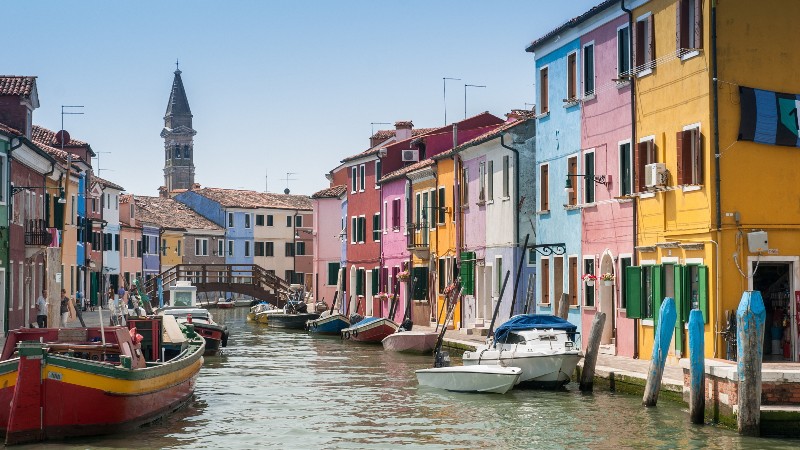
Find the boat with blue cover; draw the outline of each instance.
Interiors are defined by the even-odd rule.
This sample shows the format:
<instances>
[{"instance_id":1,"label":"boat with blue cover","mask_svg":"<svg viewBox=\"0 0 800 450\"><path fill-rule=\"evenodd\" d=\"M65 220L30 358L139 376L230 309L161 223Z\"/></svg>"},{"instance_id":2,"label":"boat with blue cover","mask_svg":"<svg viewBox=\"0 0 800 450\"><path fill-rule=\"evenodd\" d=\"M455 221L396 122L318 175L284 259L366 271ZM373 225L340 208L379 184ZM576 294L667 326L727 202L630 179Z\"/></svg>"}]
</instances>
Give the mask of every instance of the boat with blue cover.
<instances>
[{"instance_id":1,"label":"boat with blue cover","mask_svg":"<svg viewBox=\"0 0 800 450\"><path fill-rule=\"evenodd\" d=\"M340 332L343 339L362 342L377 343L381 343L384 338L391 334L396 332L399 327L399 325L393 321L385 318L377 317L366 317L347 328L345 328ZM351 323L353 321L351 316Z\"/></svg>"}]
</instances>

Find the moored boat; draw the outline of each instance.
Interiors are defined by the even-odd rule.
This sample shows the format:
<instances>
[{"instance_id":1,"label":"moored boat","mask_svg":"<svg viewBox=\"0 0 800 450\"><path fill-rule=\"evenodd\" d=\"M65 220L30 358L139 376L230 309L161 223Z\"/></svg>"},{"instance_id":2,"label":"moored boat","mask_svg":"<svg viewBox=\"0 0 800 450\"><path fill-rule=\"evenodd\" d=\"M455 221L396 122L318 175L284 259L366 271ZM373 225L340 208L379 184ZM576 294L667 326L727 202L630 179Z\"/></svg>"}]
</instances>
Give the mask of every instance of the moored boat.
<instances>
[{"instance_id":1,"label":"moored boat","mask_svg":"<svg viewBox=\"0 0 800 450\"><path fill-rule=\"evenodd\" d=\"M457 392L482 392L503 394L509 391L518 381L522 372L521 368L515 367L487 366L456 366L452 367L441 367L417 370L416 374L419 385Z\"/></svg>"},{"instance_id":2,"label":"moored boat","mask_svg":"<svg viewBox=\"0 0 800 450\"><path fill-rule=\"evenodd\" d=\"M438 333L429 331L405 331L399 328L398 331L387 336L381 341L385 350L401 352L408 352L428 354L432 353L436 345L438 338Z\"/></svg>"},{"instance_id":3,"label":"moored boat","mask_svg":"<svg viewBox=\"0 0 800 450\"><path fill-rule=\"evenodd\" d=\"M158 312L162 315L172 315L179 323L186 324L192 324L196 332L204 338L206 342L206 347L204 356L212 356L217 355L221 347L227 347L227 343L229 335L227 326L218 324L214 322L210 311L202 308L193 308L167 307Z\"/></svg>"},{"instance_id":4,"label":"moored boat","mask_svg":"<svg viewBox=\"0 0 800 450\"><path fill-rule=\"evenodd\" d=\"M337 313L329 315L325 315L325 313L318 318L313 320L309 320L306 325L306 328L309 332L318 334L339 335L342 330L350 326L350 323L347 317L341 314Z\"/></svg>"},{"instance_id":5,"label":"moored boat","mask_svg":"<svg viewBox=\"0 0 800 450\"><path fill-rule=\"evenodd\" d=\"M367 317L347 328L342 329L341 334L342 338L355 341L373 343L379 343L387 336L397 331L399 327L397 323L386 318L374 317Z\"/></svg>"},{"instance_id":6,"label":"moored boat","mask_svg":"<svg viewBox=\"0 0 800 450\"><path fill-rule=\"evenodd\" d=\"M143 336L124 327L77 328L63 329L22 329L10 331L0 359L0 401L9 407L0 408L0 432L4 433L7 445L77 436L105 434L132 428L154 421L178 408L191 398L196 378L203 363L204 341L190 326L182 327L171 317L153 317L135 320ZM172 354L165 362L161 356Z\"/></svg>"}]
</instances>

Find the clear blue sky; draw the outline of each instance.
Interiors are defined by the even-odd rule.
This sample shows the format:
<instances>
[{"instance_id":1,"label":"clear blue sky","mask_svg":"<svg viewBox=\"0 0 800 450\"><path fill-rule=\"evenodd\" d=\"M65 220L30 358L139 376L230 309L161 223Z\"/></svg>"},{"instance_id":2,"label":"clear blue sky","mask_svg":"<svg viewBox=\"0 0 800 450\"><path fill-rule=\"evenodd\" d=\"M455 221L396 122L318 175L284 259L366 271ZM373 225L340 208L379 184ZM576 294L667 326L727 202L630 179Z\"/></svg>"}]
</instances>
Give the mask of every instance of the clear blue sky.
<instances>
[{"instance_id":1,"label":"clear blue sky","mask_svg":"<svg viewBox=\"0 0 800 450\"><path fill-rule=\"evenodd\" d=\"M34 114L34 122L56 131L61 127L60 105L85 105L83 116L65 116L65 127L73 137L90 143L100 157L100 176L118 183L134 194L155 195L163 180L163 140L159 138L177 57L194 118L196 181L205 186L264 190L266 173L270 192L281 192L286 186L286 172L295 172L289 185L293 193L310 194L328 185L324 175L344 157L367 149L372 122L412 120L417 128L444 125L442 77L462 78L447 84L447 122L464 117L464 83L488 86L468 89L467 115L488 111L498 116L535 101L533 56L523 50L533 40L596 4L601 0L401 1L52 1L5 1L5 49L0 74L37 76L41 106Z\"/></svg>"}]
</instances>

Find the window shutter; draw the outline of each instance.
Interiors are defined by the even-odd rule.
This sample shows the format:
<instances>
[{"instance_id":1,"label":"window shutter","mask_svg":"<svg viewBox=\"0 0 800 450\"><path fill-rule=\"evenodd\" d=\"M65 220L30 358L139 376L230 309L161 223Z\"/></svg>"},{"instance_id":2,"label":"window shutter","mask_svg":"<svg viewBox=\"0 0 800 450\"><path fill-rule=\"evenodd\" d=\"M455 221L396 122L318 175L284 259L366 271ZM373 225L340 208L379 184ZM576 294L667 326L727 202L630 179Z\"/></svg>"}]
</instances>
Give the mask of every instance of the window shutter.
<instances>
[{"instance_id":1,"label":"window shutter","mask_svg":"<svg viewBox=\"0 0 800 450\"><path fill-rule=\"evenodd\" d=\"M630 266L625 268L625 279L626 309L626 318L637 319L642 318L642 272L640 266Z\"/></svg>"},{"instance_id":2,"label":"window shutter","mask_svg":"<svg viewBox=\"0 0 800 450\"><path fill-rule=\"evenodd\" d=\"M650 60L647 62L652 62L656 60L656 44L654 19L654 15L650 15L648 18L648 23L650 30L649 38L650 56ZM651 67L653 68L656 66L654 65Z\"/></svg>"},{"instance_id":3,"label":"window shutter","mask_svg":"<svg viewBox=\"0 0 800 450\"><path fill-rule=\"evenodd\" d=\"M676 133L677 162L677 180L679 185L685 184L684 175L689 169L688 167L684 167L684 158L683 133L685 133L681 131Z\"/></svg>"},{"instance_id":4,"label":"window shutter","mask_svg":"<svg viewBox=\"0 0 800 450\"><path fill-rule=\"evenodd\" d=\"M414 267L412 270L412 284L415 277L417 282L414 285L414 290L411 297L415 300L426 300L428 293L428 267Z\"/></svg>"},{"instance_id":5,"label":"window shutter","mask_svg":"<svg viewBox=\"0 0 800 450\"><path fill-rule=\"evenodd\" d=\"M702 144L703 143L702 136L699 129L695 129L693 133L691 134L694 140L694 144L697 150L696 155L696 160L693 161L693 163L697 168L698 179L694 181L698 184L704 184L704 154Z\"/></svg>"},{"instance_id":6,"label":"window shutter","mask_svg":"<svg viewBox=\"0 0 800 450\"><path fill-rule=\"evenodd\" d=\"M702 5L703 2L700 0L695 1L695 21L694 25L695 41L695 48L699 49L703 48L703 28Z\"/></svg>"},{"instance_id":7,"label":"window shutter","mask_svg":"<svg viewBox=\"0 0 800 450\"><path fill-rule=\"evenodd\" d=\"M438 188L438 205L441 209L438 212L438 223L445 223L445 213L444 209L445 205L445 188Z\"/></svg>"},{"instance_id":8,"label":"window shutter","mask_svg":"<svg viewBox=\"0 0 800 450\"><path fill-rule=\"evenodd\" d=\"M703 314L704 323L709 323L708 308L709 310L708 289L708 267L704 265L700 265L698 268L698 296L699 308Z\"/></svg>"},{"instance_id":9,"label":"window shutter","mask_svg":"<svg viewBox=\"0 0 800 450\"><path fill-rule=\"evenodd\" d=\"M636 68L640 68L644 63L645 44L644 39L645 26L646 24L644 20L640 20L642 21L637 21L635 31L635 49L634 56L635 64Z\"/></svg>"},{"instance_id":10,"label":"window shutter","mask_svg":"<svg viewBox=\"0 0 800 450\"><path fill-rule=\"evenodd\" d=\"M688 322L688 312L691 308L687 301L686 288L688 271L686 266L678 265L674 265L674 292L677 317L676 324L676 328L682 324Z\"/></svg>"},{"instance_id":11,"label":"window shutter","mask_svg":"<svg viewBox=\"0 0 800 450\"><path fill-rule=\"evenodd\" d=\"M636 155L637 160L636 163L636 169L637 191L642 193L645 189L645 166L647 162L647 155L648 145L651 141L646 141L638 143L638 151Z\"/></svg>"},{"instance_id":12,"label":"window shutter","mask_svg":"<svg viewBox=\"0 0 800 450\"><path fill-rule=\"evenodd\" d=\"M474 295L474 276L475 256L475 252L461 252L461 285L463 289L463 293L466 295Z\"/></svg>"},{"instance_id":13,"label":"window shutter","mask_svg":"<svg viewBox=\"0 0 800 450\"><path fill-rule=\"evenodd\" d=\"M651 272L652 299L653 305L653 320L654 328L657 326L659 318L659 314L664 295L664 288L663 277L664 271L662 265L657 265L652 267Z\"/></svg>"},{"instance_id":14,"label":"window shutter","mask_svg":"<svg viewBox=\"0 0 800 450\"><path fill-rule=\"evenodd\" d=\"M380 274L380 269L378 268L374 268L371 273L372 283L372 295L377 295L380 290L380 284L379 280Z\"/></svg>"},{"instance_id":15,"label":"window shutter","mask_svg":"<svg viewBox=\"0 0 800 450\"><path fill-rule=\"evenodd\" d=\"M688 32L689 34L691 24L688 23L689 19L689 11L685 0L678 0L676 7L676 47L678 51L689 48L689 39ZM698 0L699 3L702 0Z\"/></svg>"},{"instance_id":16,"label":"window shutter","mask_svg":"<svg viewBox=\"0 0 800 450\"><path fill-rule=\"evenodd\" d=\"M446 273L445 269L446 269L445 259L439 259L438 262L438 292L442 292L446 286Z\"/></svg>"}]
</instances>

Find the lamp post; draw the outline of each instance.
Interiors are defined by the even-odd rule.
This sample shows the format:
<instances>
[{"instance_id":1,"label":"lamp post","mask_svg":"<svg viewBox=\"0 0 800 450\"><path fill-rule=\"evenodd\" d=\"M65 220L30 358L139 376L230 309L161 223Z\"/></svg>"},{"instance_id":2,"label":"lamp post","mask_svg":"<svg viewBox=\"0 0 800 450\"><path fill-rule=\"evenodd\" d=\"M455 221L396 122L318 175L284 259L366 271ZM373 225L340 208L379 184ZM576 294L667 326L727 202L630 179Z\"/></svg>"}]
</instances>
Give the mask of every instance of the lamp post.
<instances>
[{"instance_id":1,"label":"lamp post","mask_svg":"<svg viewBox=\"0 0 800 450\"><path fill-rule=\"evenodd\" d=\"M448 80L452 80L461 81L461 79L457 78L447 77L443 77L443 91L444 113L444 125L447 125L447 113L446 92L446 81Z\"/></svg>"},{"instance_id":2,"label":"lamp post","mask_svg":"<svg viewBox=\"0 0 800 450\"><path fill-rule=\"evenodd\" d=\"M570 178L571 177L580 177L591 178L596 184L600 184L608 187L608 182L605 175L596 176L592 175L578 174L567 174L565 185L565 192L570 193L574 192Z\"/></svg>"},{"instance_id":3,"label":"lamp post","mask_svg":"<svg viewBox=\"0 0 800 450\"><path fill-rule=\"evenodd\" d=\"M485 85L481 85L465 84L464 87L464 117L466 120L467 116L467 87L472 87L483 88L487 87Z\"/></svg>"}]
</instances>

